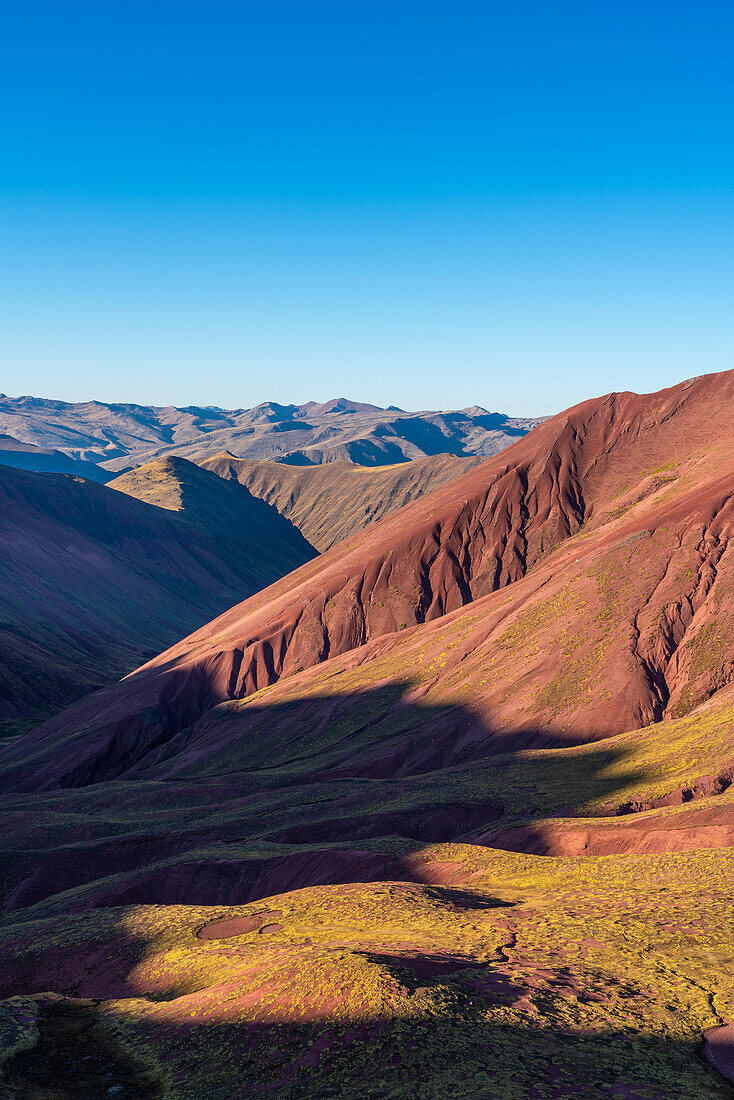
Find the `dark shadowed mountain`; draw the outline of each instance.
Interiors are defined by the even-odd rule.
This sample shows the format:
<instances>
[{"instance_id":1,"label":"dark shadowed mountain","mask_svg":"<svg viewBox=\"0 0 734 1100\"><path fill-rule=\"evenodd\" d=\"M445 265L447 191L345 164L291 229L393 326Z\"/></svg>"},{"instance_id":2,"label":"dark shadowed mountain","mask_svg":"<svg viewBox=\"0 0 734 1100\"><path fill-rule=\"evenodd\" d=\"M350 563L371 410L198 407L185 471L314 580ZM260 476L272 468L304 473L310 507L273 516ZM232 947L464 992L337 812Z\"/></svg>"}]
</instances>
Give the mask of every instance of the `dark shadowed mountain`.
<instances>
[{"instance_id":1,"label":"dark shadowed mountain","mask_svg":"<svg viewBox=\"0 0 734 1100\"><path fill-rule=\"evenodd\" d=\"M36 721L79 696L129 672L146 657L239 599L264 587L316 553L296 529L271 508L250 495L246 489L178 458L154 464L152 470L137 473L140 500L129 480L120 491L82 479L59 474L40 474L0 467L0 720L10 729ZM148 486L157 485L157 500L148 502L154 495Z\"/></svg>"}]
</instances>

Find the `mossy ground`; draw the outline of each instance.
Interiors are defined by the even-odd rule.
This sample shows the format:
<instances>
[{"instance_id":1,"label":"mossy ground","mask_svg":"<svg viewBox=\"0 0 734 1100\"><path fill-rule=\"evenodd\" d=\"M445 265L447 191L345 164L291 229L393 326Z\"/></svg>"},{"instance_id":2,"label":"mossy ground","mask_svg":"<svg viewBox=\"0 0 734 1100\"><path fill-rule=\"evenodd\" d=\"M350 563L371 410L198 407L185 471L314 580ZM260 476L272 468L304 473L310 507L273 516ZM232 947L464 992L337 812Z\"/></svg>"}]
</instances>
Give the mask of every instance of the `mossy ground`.
<instances>
[{"instance_id":1,"label":"mossy ground","mask_svg":"<svg viewBox=\"0 0 734 1100\"><path fill-rule=\"evenodd\" d=\"M732 851L665 856L567 860L524 856L468 845L440 845L423 854L459 865L470 880L460 887L381 883L308 888L242 907L127 907L10 926L2 934L3 956L11 966L35 953L39 984L64 983L73 957L79 978L56 991L73 997L102 996L104 983L123 982L125 996L102 997L96 1009L101 1026L142 1066L155 1069L166 1096L187 1099L272 1095L285 1097L338 1096L558 1098L562 1097L723 1098L731 1091L697 1056L702 1032L733 1012L734 930L731 920ZM196 937L201 926L215 918L260 913L266 930L209 942ZM109 950L115 965L102 961Z\"/></svg>"}]
</instances>

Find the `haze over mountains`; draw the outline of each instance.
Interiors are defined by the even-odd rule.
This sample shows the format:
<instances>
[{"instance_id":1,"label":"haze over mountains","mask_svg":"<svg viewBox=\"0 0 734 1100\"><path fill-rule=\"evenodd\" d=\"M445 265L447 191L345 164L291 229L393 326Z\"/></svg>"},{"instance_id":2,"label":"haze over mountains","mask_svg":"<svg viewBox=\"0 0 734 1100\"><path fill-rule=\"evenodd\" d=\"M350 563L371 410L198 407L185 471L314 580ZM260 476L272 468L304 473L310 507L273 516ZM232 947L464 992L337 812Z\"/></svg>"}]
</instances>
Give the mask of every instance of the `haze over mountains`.
<instances>
[{"instance_id":1,"label":"haze over mountains","mask_svg":"<svg viewBox=\"0 0 734 1100\"><path fill-rule=\"evenodd\" d=\"M105 483L113 476L94 463L80 460L54 449L21 442L10 435L0 435L0 465L15 468L44 473L66 473Z\"/></svg>"},{"instance_id":2,"label":"haze over mountains","mask_svg":"<svg viewBox=\"0 0 734 1100\"><path fill-rule=\"evenodd\" d=\"M492 456L536 425L542 418L515 418L476 407L455 412L407 412L391 407L386 409L341 398L322 403L312 402L298 406L269 402L250 409L226 410L212 407L162 408L129 404L107 404L95 401L75 404L27 396L12 398L0 394L0 431L25 444L57 450L73 458L97 465L102 471L118 472L171 453L195 460L226 450L238 458L276 460L304 466L343 459L360 465L375 466L440 454Z\"/></svg>"},{"instance_id":3,"label":"haze over mountains","mask_svg":"<svg viewBox=\"0 0 734 1100\"><path fill-rule=\"evenodd\" d=\"M734 876L734 372L697 378L654 394L615 393L582 403L543 422L494 457L427 458L387 469L357 469L340 461L306 468L216 454L197 467L182 458L157 458L94 492L181 524L224 547L231 527L230 569L254 528L236 521L246 499L267 518L245 557L262 565L274 516L285 546L296 525L325 549L149 660L124 680L79 700L0 751L7 846L0 856L9 922L0 939L11 966L0 982L18 1032L40 1063L15 1053L8 1080L18 1088L56 1047L61 1018L91 1034L89 1059L107 1058L140 1097L409 1096L419 1080L425 1096L592 1098L614 1093L641 1100L724 1099L730 1086L699 1052L727 1075L726 1021L734 1018L731 905Z\"/></svg>"}]
</instances>

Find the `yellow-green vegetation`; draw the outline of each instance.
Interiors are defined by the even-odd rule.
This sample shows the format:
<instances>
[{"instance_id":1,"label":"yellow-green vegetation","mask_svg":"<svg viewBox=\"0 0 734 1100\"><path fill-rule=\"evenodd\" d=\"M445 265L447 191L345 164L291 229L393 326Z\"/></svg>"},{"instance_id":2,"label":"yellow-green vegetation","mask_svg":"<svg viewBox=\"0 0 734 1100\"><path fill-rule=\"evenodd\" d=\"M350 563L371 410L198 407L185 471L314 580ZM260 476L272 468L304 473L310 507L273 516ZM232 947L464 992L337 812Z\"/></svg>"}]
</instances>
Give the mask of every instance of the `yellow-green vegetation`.
<instances>
[{"instance_id":1,"label":"yellow-green vegetation","mask_svg":"<svg viewBox=\"0 0 734 1100\"><path fill-rule=\"evenodd\" d=\"M37 1026L38 1006L33 998L17 996L0 1001L0 1082L2 1081L3 1067L14 1056L26 1050L31 1050L38 1041L38 1030Z\"/></svg>"},{"instance_id":2,"label":"yellow-green vegetation","mask_svg":"<svg viewBox=\"0 0 734 1100\"><path fill-rule=\"evenodd\" d=\"M137 907L7 927L0 938L9 965L21 965L44 941L58 962L44 974L49 983L66 981L72 956L79 979L57 992L99 998L99 1022L140 1065L156 1068L166 1097L183 1100L271 1095L295 1100L315 1096L559 1098L633 1095L664 1100L726 1097L730 1090L697 1056L702 1033L733 1011L734 933L731 918L732 851L579 860L530 857L463 845L444 845L424 850L427 868L443 860L471 877L469 886L434 886L390 882L309 888L240 907ZM201 926L222 917L257 915L264 921L257 930L221 940L199 940Z\"/></svg>"},{"instance_id":3,"label":"yellow-green vegetation","mask_svg":"<svg viewBox=\"0 0 734 1100\"><path fill-rule=\"evenodd\" d=\"M644 802L665 797L731 765L734 755L734 704L711 704L695 713L585 745L494 754L470 765L414 776L399 782L374 780L359 787L331 783L328 790L336 812L347 819L358 790L365 812L383 811L446 797L463 798L470 802L499 800L509 815L550 814L569 808L581 815L608 813L627 801ZM291 776L337 765L348 745L350 762L371 758L376 741L383 752L388 744L421 736L421 725L430 733L444 713L440 706L418 703L401 709L398 702L414 687L414 682L387 686L343 701L328 723L321 723L305 745L298 738L298 726L302 718L301 706L265 709L255 735L242 740L231 736L221 754L191 769L191 776L232 767L260 769L272 783L276 767L283 783ZM291 790L285 796L272 792L269 803L274 819L282 797L284 812L295 796ZM257 707L258 695L243 703L222 708L223 715ZM339 678L342 691L350 677ZM314 702L314 693L305 697Z\"/></svg>"},{"instance_id":4,"label":"yellow-green vegetation","mask_svg":"<svg viewBox=\"0 0 734 1100\"><path fill-rule=\"evenodd\" d=\"M734 1013L734 923L731 919L734 849L578 858L537 857L463 843L425 843L394 834L391 820L419 821L428 809L503 804L499 825L606 825L603 816L626 801L644 804L686 789L732 760L734 705L709 705L695 714L589 745L499 755L471 765L391 780L297 781L297 768L242 770L238 802L221 804L214 788L188 783L122 783L38 796L35 817L11 836L20 875L25 851L54 839L60 864L88 850L91 828L114 844L175 829L181 845L166 857L104 879L104 857L88 883L40 900L0 933L2 956L28 995L49 989L67 998L94 997L97 1026L145 1072L152 1071L166 1100L232 1100L261 1094L297 1100L318 1096L421 1098L465 1097L552 1100L613 1096L669 1100L726 1097L729 1089L699 1058L701 1034ZM100 892L188 863L224 875L222 860L242 868L282 860L285 874L294 874L298 859L367 851L394 860L380 882L314 886L240 905L150 905L93 909ZM293 822L340 825L344 839L286 845L266 840ZM665 809L605 820L612 827L673 814L684 828L690 810L734 804L728 792ZM23 1046L41 1049L32 1005L5 1045L9 1082ZM246 915L259 918L254 930L218 940L197 937L204 924ZM361 821L385 819L385 835L349 839ZM361 696L349 721L358 736L372 700ZM194 841L203 828L226 839L207 845ZM318 735L315 761L326 751ZM350 736L340 723L331 736Z\"/></svg>"}]
</instances>

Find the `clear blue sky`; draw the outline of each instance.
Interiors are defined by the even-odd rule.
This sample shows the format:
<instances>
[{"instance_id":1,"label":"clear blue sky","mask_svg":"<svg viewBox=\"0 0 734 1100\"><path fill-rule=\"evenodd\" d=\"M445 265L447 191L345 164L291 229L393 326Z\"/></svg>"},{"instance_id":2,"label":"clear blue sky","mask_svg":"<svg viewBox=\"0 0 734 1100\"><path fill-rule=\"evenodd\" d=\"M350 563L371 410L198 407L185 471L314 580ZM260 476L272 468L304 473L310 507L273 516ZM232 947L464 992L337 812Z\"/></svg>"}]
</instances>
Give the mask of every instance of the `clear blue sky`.
<instances>
[{"instance_id":1,"label":"clear blue sky","mask_svg":"<svg viewBox=\"0 0 734 1100\"><path fill-rule=\"evenodd\" d=\"M734 7L731 3L583 0L310 0L25 2L5 6L0 44L0 390L65 398L246 407L266 399L300 402L339 395L410 408L458 407L476 403L516 414L544 414L610 389L652 390L695 374L734 367Z\"/></svg>"}]
</instances>

